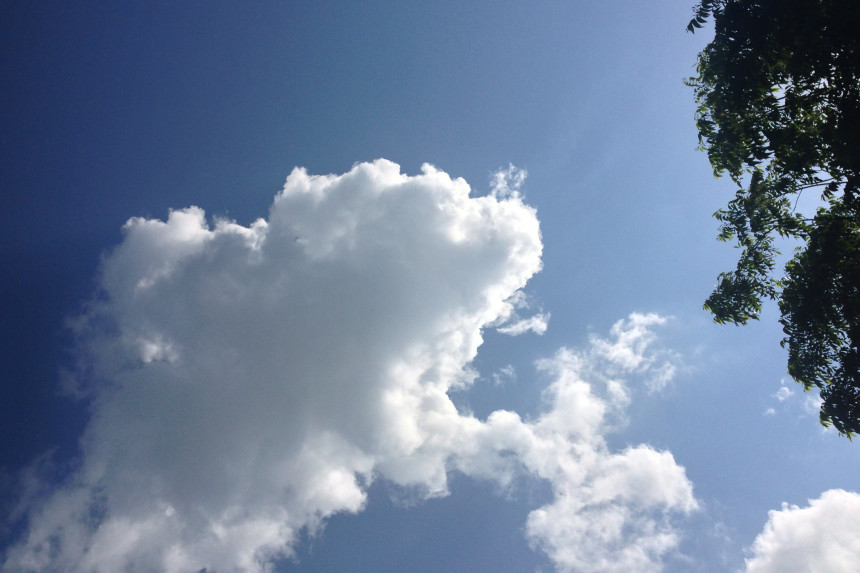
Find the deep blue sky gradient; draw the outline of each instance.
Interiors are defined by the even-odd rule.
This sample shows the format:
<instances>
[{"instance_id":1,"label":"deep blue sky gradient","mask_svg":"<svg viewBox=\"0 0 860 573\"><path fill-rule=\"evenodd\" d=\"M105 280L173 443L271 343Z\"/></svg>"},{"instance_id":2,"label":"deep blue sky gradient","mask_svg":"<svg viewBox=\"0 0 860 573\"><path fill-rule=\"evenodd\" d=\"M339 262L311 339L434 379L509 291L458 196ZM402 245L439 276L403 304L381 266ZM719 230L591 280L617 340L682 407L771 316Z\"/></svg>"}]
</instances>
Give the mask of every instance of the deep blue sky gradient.
<instances>
[{"instance_id":1,"label":"deep blue sky gradient","mask_svg":"<svg viewBox=\"0 0 860 573\"><path fill-rule=\"evenodd\" d=\"M645 442L670 450L687 471L706 509L690 522L684 547L706 572L742 564L743 552L781 501L801 504L831 487L857 489L857 446L822 432L795 400L782 406L773 397L782 379L800 394L787 377L774 308L745 329L714 326L701 308L718 272L732 267L735 251L716 242L712 213L732 195L730 182L714 180L705 155L696 151L693 93L683 84L708 33L686 34L691 1L675 0L657 3L525 2L178 2L21 2L4 5L0 22L0 213L0 317L0 464L5 480L53 446L61 459L71 459L86 419L86 405L56 396L61 369L70 359L71 338L64 325L92 295L101 254L119 242L123 223L132 216L165 218L169 209L195 205L246 224L265 214L293 166L305 166L310 173L342 173L355 163L385 156L413 175L425 161L468 181L478 195L488 192L491 173L512 163L529 171L524 196L538 210L545 244L544 269L526 288L537 305L553 314L546 335L511 338L491 333L475 364L484 379L508 362L517 368L517 382L500 387L479 382L470 394L454 398L480 415L502 407L533 415L540 410L543 380L531 364L563 345L578 345L632 311L653 311L675 317L662 333L662 344L679 352L686 367L664 395L635 394L628 426L612 437L616 447ZM492 571L549 567L542 555L530 552L519 530L537 491L506 502L490 489L457 477L450 497L407 510L390 502L386 484L375 484L365 514L334 517L323 535L300 547L301 563L284 564L283 571L353 570ZM726 538L709 534L725 526Z\"/></svg>"}]
</instances>

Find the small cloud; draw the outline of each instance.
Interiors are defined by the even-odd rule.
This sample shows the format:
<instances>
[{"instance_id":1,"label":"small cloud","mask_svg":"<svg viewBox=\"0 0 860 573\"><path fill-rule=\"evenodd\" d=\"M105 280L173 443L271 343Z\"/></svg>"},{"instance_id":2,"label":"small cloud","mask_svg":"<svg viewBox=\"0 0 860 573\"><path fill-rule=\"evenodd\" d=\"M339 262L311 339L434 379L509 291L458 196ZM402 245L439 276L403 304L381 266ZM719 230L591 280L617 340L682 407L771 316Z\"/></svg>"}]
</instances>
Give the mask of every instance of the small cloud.
<instances>
[{"instance_id":1,"label":"small cloud","mask_svg":"<svg viewBox=\"0 0 860 573\"><path fill-rule=\"evenodd\" d=\"M550 315L549 313L540 313L527 318L518 320L508 325L497 328L498 332L512 336L517 336L526 333L530 331L540 335L546 332Z\"/></svg>"},{"instance_id":2,"label":"small cloud","mask_svg":"<svg viewBox=\"0 0 860 573\"><path fill-rule=\"evenodd\" d=\"M674 363L670 362L664 362L664 363L653 368L653 372L646 381L645 384L649 394L652 393L658 392L664 389L674 377L676 372L676 367Z\"/></svg>"},{"instance_id":3,"label":"small cloud","mask_svg":"<svg viewBox=\"0 0 860 573\"><path fill-rule=\"evenodd\" d=\"M501 169L494 173L491 179L491 195L497 198L519 197L521 188L528 174L526 170L520 169L509 163L508 169Z\"/></svg>"},{"instance_id":4,"label":"small cloud","mask_svg":"<svg viewBox=\"0 0 860 573\"><path fill-rule=\"evenodd\" d=\"M646 369L652 365L653 357L645 354L645 349L651 344L655 337L649 327L664 324L667 318L651 313L645 314L633 313L626 319L617 321L612 327L611 331L615 338L611 341L593 338L593 345L596 351L603 355L607 360L625 370L633 371Z\"/></svg>"},{"instance_id":5,"label":"small cloud","mask_svg":"<svg viewBox=\"0 0 860 573\"><path fill-rule=\"evenodd\" d=\"M493 384L497 386L501 386L509 382L514 382L516 379L516 373L515 369L512 365L508 364L493 374L492 377Z\"/></svg>"},{"instance_id":6,"label":"small cloud","mask_svg":"<svg viewBox=\"0 0 860 573\"><path fill-rule=\"evenodd\" d=\"M811 416L816 416L819 414L821 407L823 401L819 395L813 395L809 394L804 397L802 404L802 408L805 414Z\"/></svg>"},{"instance_id":7,"label":"small cloud","mask_svg":"<svg viewBox=\"0 0 860 573\"><path fill-rule=\"evenodd\" d=\"M773 396L780 402L784 402L788 398L794 394L794 391L783 385Z\"/></svg>"},{"instance_id":8,"label":"small cloud","mask_svg":"<svg viewBox=\"0 0 860 573\"><path fill-rule=\"evenodd\" d=\"M768 416L772 416L776 413L774 408L770 407L765 410L764 415Z\"/></svg>"},{"instance_id":9,"label":"small cloud","mask_svg":"<svg viewBox=\"0 0 860 573\"><path fill-rule=\"evenodd\" d=\"M626 319L617 321L612 327L611 332L614 338L609 340L592 337L593 352L609 363L609 367L620 371L645 374L645 385L649 394L663 390L675 376L680 358L677 353L664 349L654 351L650 348L656 338L652 330L652 326L665 324L669 318L652 313L643 314L634 312Z\"/></svg>"}]
</instances>

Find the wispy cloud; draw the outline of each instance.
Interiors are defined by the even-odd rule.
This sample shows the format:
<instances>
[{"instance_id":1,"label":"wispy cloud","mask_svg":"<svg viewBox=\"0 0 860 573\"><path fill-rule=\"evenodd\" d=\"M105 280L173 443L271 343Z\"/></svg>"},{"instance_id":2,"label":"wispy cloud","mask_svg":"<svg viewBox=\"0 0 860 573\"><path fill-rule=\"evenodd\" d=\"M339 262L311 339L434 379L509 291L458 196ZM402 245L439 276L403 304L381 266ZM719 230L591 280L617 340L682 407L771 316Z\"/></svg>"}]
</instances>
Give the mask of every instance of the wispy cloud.
<instances>
[{"instance_id":1,"label":"wispy cloud","mask_svg":"<svg viewBox=\"0 0 860 573\"><path fill-rule=\"evenodd\" d=\"M808 416L818 416L820 412L822 403L823 401L820 395L808 394L804 396L802 404L803 413Z\"/></svg>"},{"instance_id":2,"label":"wispy cloud","mask_svg":"<svg viewBox=\"0 0 860 573\"><path fill-rule=\"evenodd\" d=\"M549 313L539 313L524 319L518 319L513 322L497 328L498 332L509 335L515 336L530 332L540 335L546 332L550 315Z\"/></svg>"},{"instance_id":3,"label":"wispy cloud","mask_svg":"<svg viewBox=\"0 0 860 573\"><path fill-rule=\"evenodd\" d=\"M500 386L516 380L516 370L512 365L508 364L492 374L493 385Z\"/></svg>"},{"instance_id":4,"label":"wispy cloud","mask_svg":"<svg viewBox=\"0 0 860 573\"><path fill-rule=\"evenodd\" d=\"M772 396L779 404L780 410L784 412L790 412L802 418L819 415L822 401L815 389L802 393L798 395L796 391L787 385L785 379L782 379L778 390ZM776 408L772 407L767 407L764 412L764 416L773 416L777 414ZM823 427L821 431L836 434L832 427Z\"/></svg>"},{"instance_id":5,"label":"wispy cloud","mask_svg":"<svg viewBox=\"0 0 860 573\"><path fill-rule=\"evenodd\" d=\"M783 402L787 399L794 394L794 391L787 387L783 385L774 395L774 396L779 402Z\"/></svg>"}]
</instances>

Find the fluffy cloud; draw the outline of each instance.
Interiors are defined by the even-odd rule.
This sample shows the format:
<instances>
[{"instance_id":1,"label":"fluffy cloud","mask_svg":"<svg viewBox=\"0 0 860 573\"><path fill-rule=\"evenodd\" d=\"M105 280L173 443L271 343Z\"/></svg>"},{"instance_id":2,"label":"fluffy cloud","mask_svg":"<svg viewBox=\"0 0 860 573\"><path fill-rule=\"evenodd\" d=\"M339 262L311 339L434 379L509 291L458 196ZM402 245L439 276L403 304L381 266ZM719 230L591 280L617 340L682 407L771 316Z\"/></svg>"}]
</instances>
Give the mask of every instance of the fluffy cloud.
<instances>
[{"instance_id":1,"label":"fluffy cloud","mask_svg":"<svg viewBox=\"0 0 860 573\"><path fill-rule=\"evenodd\" d=\"M266 218L245 227L225 220L208 221L199 207L172 211L166 221L135 218L126 223L123 242L104 259L99 292L77 323L81 365L76 392L90 401L92 416L81 442L82 462L63 484L26 506L29 527L20 543L7 552L4 571L265 571L273 556L289 555L301 529L318 530L330 514L362 510L369 482L380 477L431 496L445 495L450 470L506 485L517 475L533 475L552 484L554 502L532 513L525 528L530 540L565 570L652 570L677 541L668 516L696 508L690 483L671 455L642 445L611 453L603 439L630 399L624 376L649 372L666 379L672 370L647 353L652 326L664 320L653 315L634 315L613 327L611 340L595 339L585 351L563 350L540 366L552 376L544 415L526 423L515 412L497 411L483 421L457 412L447 391L470 384L475 375L467 368L482 341L481 328L497 326L513 316L526 281L540 269L541 242L537 214L523 202L517 190L525 174L510 169L497 175L491 195L472 198L468 184L426 165L419 176L404 176L396 164L382 160L358 165L344 175L313 176L294 169Z\"/></svg>"},{"instance_id":2,"label":"fluffy cloud","mask_svg":"<svg viewBox=\"0 0 860 573\"><path fill-rule=\"evenodd\" d=\"M522 456L530 470L550 481L556 494L554 502L529 514L526 530L531 542L545 551L562 571L656 571L661 569L660 558L678 545L679 537L669 522L670 513L689 513L697 508L690 481L669 452L659 452L645 445L628 447L620 452L610 452L603 437L623 415L630 398L624 378L636 373L646 375L646 386L656 377L663 380L670 369L666 363L656 364L654 355L647 352L653 337L649 327L666 321L658 315L635 314L613 325L611 339L592 338L590 348L582 351L563 349L551 360L542 361L538 366L554 375L554 381L546 391L552 407L529 427L539 445Z\"/></svg>"},{"instance_id":3,"label":"fluffy cloud","mask_svg":"<svg viewBox=\"0 0 860 573\"><path fill-rule=\"evenodd\" d=\"M801 508L794 505L783 504L781 511L769 511L769 518L762 533L758 535L751 549L752 557L746 560L746 571L752 573L785 572L807 572L848 573L860 570L860 540L857 535L860 525L860 494L839 490L828 490L816 499L810 500L808 507Z\"/></svg>"}]
</instances>

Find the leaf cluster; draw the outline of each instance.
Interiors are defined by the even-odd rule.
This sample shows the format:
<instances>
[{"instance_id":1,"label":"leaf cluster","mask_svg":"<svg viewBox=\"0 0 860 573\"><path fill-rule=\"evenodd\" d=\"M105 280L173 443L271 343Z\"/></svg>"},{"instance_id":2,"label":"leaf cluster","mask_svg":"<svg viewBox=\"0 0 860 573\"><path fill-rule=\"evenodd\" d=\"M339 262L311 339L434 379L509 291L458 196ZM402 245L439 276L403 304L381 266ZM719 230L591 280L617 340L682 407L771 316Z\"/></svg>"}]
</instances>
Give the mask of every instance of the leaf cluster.
<instances>
[{"instance_id":1,"label":"leaf cluster","mask_svg":"<svg viewBox=\"0 0 860 573\"><path fill-rule=\"evenodd\" d=\"M825 425L833 424L840 432L850 436L858 433L857 421L860 417L860 385L857 380L860 369L860 255L860 223L857 218L831 216L823 219L811 230L807 246L786 265L787 276L779 305L782 313L781 322L786 336L782 343L789 351L789 374L808 390L817 387L821 389L822 404L820 418ZM834 210L841 212L845 206L836 204Z\"/></svg>"},{"instance_id":2,"label":"leaf cluster","mask_svg":"<svg viewBox=\"0 0 860 573\"><path fill-rule=\"evenodd\" d=\"M696 29L702 28L711 15L718 15L725 6L725 0L703 0L694 8L695 16L689 23L687 27L688 32L694 33Z\"/></svg>"},{"instance_id":3,"label":"leaf cluster","mask_svg":"<svg viewBox=\"0 0 860 573\"><path fill-rule=\"evenodd\" d=\"M763 299L778 299L789 357L789 373L807 388L822 388L822 423L831 424L848 437L860 432L860 360L858 354L860 319L860 277L857 272L860 249L857 224L860 219L860 19L860 3L855 0L701 0L687 29L692 33L713 18L715 39L700 53L695 76L685 82L694 89L697 105L696 118L700 148L706 151L716 176L728 175L737 187L735 198L714 215L720 223L719 240L734 241L741 252L736 270L720 274L717 286L705 303L717 322L741 324L759 318ZM776 237L796 238L801 244L782 277L775 276ZM822 205L813 218L794 212L798 197L807 188L820 193Z\"/></svg>"}]
</instances>

